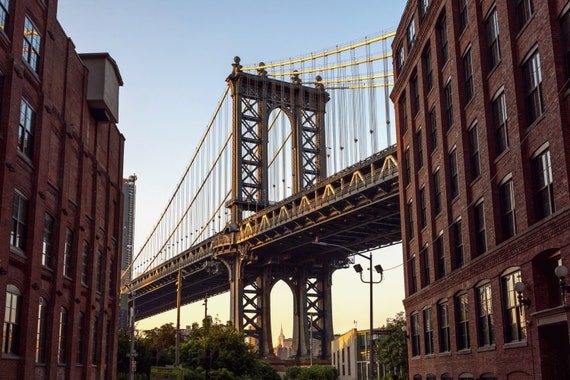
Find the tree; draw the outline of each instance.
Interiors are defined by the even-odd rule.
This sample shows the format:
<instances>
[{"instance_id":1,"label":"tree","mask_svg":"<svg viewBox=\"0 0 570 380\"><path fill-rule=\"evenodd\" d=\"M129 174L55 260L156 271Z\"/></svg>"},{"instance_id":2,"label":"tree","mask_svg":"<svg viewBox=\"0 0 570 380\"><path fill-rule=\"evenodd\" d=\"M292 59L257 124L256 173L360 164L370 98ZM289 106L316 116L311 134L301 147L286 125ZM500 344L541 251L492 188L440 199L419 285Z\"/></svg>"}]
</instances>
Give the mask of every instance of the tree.
<instances>
[{"instance_id":1,"label":"tree","mask_svg":"<svg viewBox=\"0 0 570 380\"><path fill-rule=\"evenodd\" d=\"M190 333L187 337L185 343L181 344L180 351L181 361L185 367L189 367L194 373L205 373L205 378L218 379L259 379L268 380L279 379L278 374L264 362L260 360L253 346L245 342L245 334L236 330L231 324L214 324L210 318L205 318L200 328L197 323L193 325Z\"/></svg>"},{"instance_id":2,"label":"tree","mask_svg":"<svg viewBox=\"0 0 570 380\"><path fill-rule=\"evenodd\" d=\"M383 328L389 331L389 335L378 336L377 345L377 357L378 363L383 364L390 372L398 374L400 378L407 378L408 367L407 356L407 343L405 333L403 329L406 325L406 322L404 312L400 312L393 318L388 318L386 324Z\"/></svg>"},{"instance_id":3,"label":"tree","mask_svg":"<svg viewBox=\"0 0 570 380\"><path fill-rule=\"evenodd\" d=\"M176 338L176 329L172 323L168 323L150 330L145 330L143 339L146 350L151 352L153 360L152 365L164 366L165 365L172 365L174 362L174 349Z\"/></svg>"}]
</instances>

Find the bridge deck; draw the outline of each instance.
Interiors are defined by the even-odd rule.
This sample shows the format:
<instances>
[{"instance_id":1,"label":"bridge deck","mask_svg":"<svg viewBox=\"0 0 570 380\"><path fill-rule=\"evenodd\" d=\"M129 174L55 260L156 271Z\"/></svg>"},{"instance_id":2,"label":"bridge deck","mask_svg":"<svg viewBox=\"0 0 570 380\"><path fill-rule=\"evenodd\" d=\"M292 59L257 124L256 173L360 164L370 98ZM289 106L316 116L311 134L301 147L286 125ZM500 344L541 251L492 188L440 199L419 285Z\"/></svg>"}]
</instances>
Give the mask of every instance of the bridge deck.
<instances>
[{"instance_id":1,"label":"bridge deck","mask_svg":"<svg viewBox=\"0 0 570 380\"><path fill-rule=\"evenodd\" d=\"M252 268L273 264L276 271L305 262L312 262L312 267L318 270L322 259L338 258L340 266L344 265L349 254L348 250L365 251L397 243L401 240L398 189L398 170L395 158L397 148L393 146L320 182L316 185L259 212L242 222L237 233L221 233L191 249L132 281L123 291L130 293L132 299L136 299L137 319L149 317L176 307L176 287L177 273L180 268L184 270L184 279L182 283L182 305L229 291L228 275L224 266L214 261L215 256L235 249L236 244L247 249L252 260L248 265ZM316 238L348 249L325 247L312 244Z\"/></svg>"}]
</instances>

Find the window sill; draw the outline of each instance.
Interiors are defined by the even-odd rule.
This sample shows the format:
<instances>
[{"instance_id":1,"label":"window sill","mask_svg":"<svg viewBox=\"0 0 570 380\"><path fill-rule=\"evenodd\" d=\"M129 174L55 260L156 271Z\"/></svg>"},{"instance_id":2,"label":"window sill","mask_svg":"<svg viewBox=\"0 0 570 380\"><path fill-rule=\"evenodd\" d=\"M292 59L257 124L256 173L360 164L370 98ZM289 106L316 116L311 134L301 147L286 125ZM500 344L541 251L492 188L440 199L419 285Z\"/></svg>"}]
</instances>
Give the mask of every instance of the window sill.
<instances>
[{"instance_id":1,"label":"window sill","mask_svg":"<svg viewBox=\"0 0 570 380\"><path fill-rule=\"evenodd\" d=\"M524 341L519 341L506 343L504 344L504 348L507 349L511 349L518 348L527 347L528 345L526 340L522 340Z\"/></svg>"},{"instance_id":2,"label":"window sill","mask_svg":"<svg viewBox=\"0 0 570 380\"><path fill-rule=\"evenodd\" d=\"M1 357L2 359L11 360L18 360L22 359L21 356L14 354L7 353L3 353Z\"/></svg>"},{"instance_id":3,"label":"window sill","mask_svg":"<svg viewBox=\"0 0 570 380\"><path fill-rule=\"evenodd\" d=\"M546 117L546 111L545 111L540 115L528 125L526 129L527 133L538 126Z\"/></svg>"},{"instance_id":4,"label":"window sill","mask_svg":"<svg viewBox=\"0 0 570 380\"><path fill-rule=\"evenodd\" d=\"M471 348L466 348L468 349L462 349L457 351L457 354L460 355L471 354L472 352L471 353Z\"/></svg>"},{"instance_id":5,"label":"window sill","mask_svg":"<svg viewBox=\"0 0 570 380\"><path fill-rule=\"evenodd\" d=\"M493 344L494 345L490 345L479 347L477 350L477 352L481 352L494 351L496 350L496 346Z\"/></svg>"}]
</instances>

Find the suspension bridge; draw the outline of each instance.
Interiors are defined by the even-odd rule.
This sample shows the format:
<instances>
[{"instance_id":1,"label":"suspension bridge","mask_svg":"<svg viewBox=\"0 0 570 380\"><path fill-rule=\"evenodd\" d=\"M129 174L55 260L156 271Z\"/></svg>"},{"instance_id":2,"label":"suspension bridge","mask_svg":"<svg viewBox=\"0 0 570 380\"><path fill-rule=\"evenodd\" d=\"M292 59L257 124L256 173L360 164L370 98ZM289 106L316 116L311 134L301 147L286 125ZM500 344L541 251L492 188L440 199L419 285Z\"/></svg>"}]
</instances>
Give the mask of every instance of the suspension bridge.
<instances>
[{"instance_id":1,"label":"suspension bridge","mask_svg":"<svg viewBox=\"0 0 570 380\"><path fill-rule=\"evenodd\" d=\"M230 317L233 325L255 338L261 356L272 356L270 313L270 294L272 285L281 279L291 288L294 302L293 356L300 358L308 356L309 331L322 342L320 357L329 358L329 342L333 338L330 277L334 271L348 266L357 252L369 251L400 242L400 210L398 194L398 167L392 137L395 133L389 95L392 84L391 42L395 33L389 32L328 50L276 62L242 65L240 58L235 57L226 79L227 87L191 159L158 221L122 277L122 293L128 294L130 304L136 303L137 318L146 318L173 308L230 291Z\"/></svg>"}]
</instances>

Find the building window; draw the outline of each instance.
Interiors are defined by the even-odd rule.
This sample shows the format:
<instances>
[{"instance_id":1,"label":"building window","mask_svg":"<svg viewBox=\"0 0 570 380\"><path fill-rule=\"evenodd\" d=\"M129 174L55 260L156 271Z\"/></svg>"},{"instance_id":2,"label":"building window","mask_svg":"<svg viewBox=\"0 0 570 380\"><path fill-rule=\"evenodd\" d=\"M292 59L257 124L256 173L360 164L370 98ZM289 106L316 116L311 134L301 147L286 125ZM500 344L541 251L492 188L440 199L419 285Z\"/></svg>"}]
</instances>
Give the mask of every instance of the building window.
<instances>
[{"instance_id":1,"label":"building window","mask_svg":"<svg viewBox=\"0 0 570 380\"><path fill-rule=\"evenodd\" d=\"M413 313L410 318L411 330L412 357L421 355L420 347L419 314L417 313Z\"/></svg>"},{"instance_id":2,"label":"building window","mask_svg":"<svg viewBox=\"0 0 570 380\"><path fill-rule=\"evenodd\" d=\"M8 283L6 292L5 315L4 313L5 318L3 330L2 349L3 354L19 355L20 332L21 314L22 294L18 288Z\"/></svg>"},{"instance_id":3,"label":"building window","mask_svg":"<svg viewBox=\"0 0 570 380\"><path fill-rule=\"evenodd\" d=\"M468 301L467 294L461 294L456 297L456 318L457 340L457 350L464 350L470 348L470 343L469 328L468 324L469 320L468 307Z\"/></svg>"},{"instance_id":4,"label":"building window","mask_svg":"<svg viewBox=\"0 0 570 380\"><path fill-rule=\"evenodd\" d=\"M0 0L0 30L2 30L2 32L6 33L7 23L8 25L9 14L10 0Z\"/></svg>"},{"instance_id":5,"label":"building window","mask_svg":"<svg viewBox=\"0 0 570 380\"><path fill-rule=\"evenodd\" d=\"M443 245L443 234L440 234L435 240L433 246L435 262L435 269L436 267L435 275L436 279L442 278L445 274L445 253Z\"/></svg>"},{"instance_id":6,"label":"building window","mask_svg":"<svg viewBox=\"0 0 570 380\"><path fill-rule=\"evenodd\" d=\"M475 238L475 247L477 256L486 252L486 231L484 213L484 202L480 200L474 207L474 216Z\"/></svg>"},{"instance_id":7,"label":"building window","mask_svg":"<svg viewBox=\"0 0 570 380\"><path fill-rule=\"evenodd\" d=\"M468 11L467 6L468 1L466 0L459 0L459 27L460 33L463 32L468 24Z\"/></svg>"},{"instance_id":8,"label":"building window","mask_svg":"<svg viewBox=\"0 0 570 380\"><path fill-rule=\"evenodd\" d=\"M99 362L100 356L99 349L100 351L100 342L101 338L100 333L99 319L96 315L93 320L92 349L92 364L96 366Z\"/></svg>"},{"instance_id":9,"label":"building window","mask_svg":"<svg viewBox=\"0 0 570 380\"><path fill-rule=\"evenodd\" d=\"M533 13L533 0L516 0L516 10L518 22L519 32L523 28L531 17Z\"/></svg>"},{"instance_id":10,"label":"building window","mask_svg":"<svg viewBox=\"0 0 570 380\"><path fill-rule=\"evenodd\" d=\"M44 219L44 226L42 244L42 265L47 268L52 268L52 259L53 255L52 248L53 246L54 220L52 216L46 213Z\"/></svg>"},{"instance_id":11,"label":"building window","mask_svg":"<svg viewBox=\"0 0 570 380\"><path fill-rule=\"evenodd\" d=\"M405 133L408 127L408 120L406 104L406 97L404 93L400 98L398 102L398 112L400 117L399 118L401 122L401 134Z\"/></svg>"},{"instance_id":12,"label":"building window","mask_svg":"<svg viewBox=\"0 0 570 380\"><path fill-rule=\"evenodd\" d=\"M414 20L412 17L412 19L408 25L407 32L408 48L408 52L411 51L412 48L414 44L416 36L415 33L415 27Z\"/></svg>"},{"instance_id":13,"label":"building window","mask_svg":"<svg viewBox=\"0 0 570 380\"><path fill-rule=\"evenodd\" d=\"M419 112L420 106L420 96L419 91L417 74L414 74L411 80L410 81L410 87L412 106L412 115L415 116Z\"/></svg>"},{"instance_id":14,"label":"building window","mask_svg":"<svg viewBox=\"0 0 570 380\"><path fill-rule=\"evenodd\" d=\"M112 259L109 259L109 272L108 270L109 282L108 297L110 298L114 298L115 290L115 277L114 264Z\"/></svg>"},{"instance_id":15,"label":"building window","mask_svg":"<svg viewBox=\"0 0 570 380\"><path fill-rule=\"evenodd\" d=\"M413 257L409 260L408 269L408 286L410 295L415 293L417 290L417 277L415 265L415 257Z\"/></svg>"},{"instance_id":16,"label":"building window","mask_svg":"<svg viewBox=\"0 0 570 380\"><path fill-rule=\"evenodd\" d=\"M436 149L438 144L437 133L437 123L435 106L434 106L430 109L429 114L429 124L431 140L431 148L432 152Z\"/></svg>"},{"instance_id":17,"label":"building window","mask_svg":"<svg viewBox=\"0 0 570 380\"><path fill-rule=\"evenodd\" d=\"M451 342L449 318L448 302L442 302L438 304L439 332L439 352L451 352Z\"/></svg>"},{"instance_id":18,"label":"building window","mask_svg":"<svg viewBox=\"0 0 570 380\"><path fill-rule=\"evenodd\" d=\"M441 375L441 380L453 380L453 376L451 374L447 373Z\"/></svg>"},{"instance_id":19,"label":"building window","mask_svg":"<svg viewBox=\"0 0 570 380\"><path fill-rule=\"evenodd\" d=\"M462 227L461 220L457 220L459 221L454 222L452 226L453 240L453 265L454 269L461 268L464 264L464 254L462 234Z\"/></svg>"},{"instance_id":20,"label":"building window","mask_svg":"<svg viewBox=\"0 0 570 380\"><path fill-rule=\"evenodd\" d=\"M402 43L400 43L397 48L396 51L396 68L398 73L400 72L404 64L405 59L405 55L404 48Z\"/></svg>"},{"instance_id":21,"label":"building window","mask_svg":"<svg viewBox=\"0 0 570 380\"><path fill-rule=\"evenodd\" d=\"M103 279L104 265L104 261L103 256L100 250L98 250L96 256L96 288L98 292L102 292L103 290Z\"/></svg>"},{"instance_id":22,"label":"building window","mask_svg":"<svg viewBox=\"0 0 570 380\"><path fill-rule=\"evenodd\" d=\"M459 182L458 173L457 152L455 148L449 153L449 169L450 173L451 199L455 199L459 194Z\"/></svg>"},{"instance_id":23,"label":"building window","mask_svg":"<svg viewBox=\"0 0 570 380\"><path fill-rule=\"evenodd\" d=\"M48 305L46 300L42 297L39 298L38 317L37 325L36 342L36 363L40 364L44 364L45 362L46 340L47 308Z\"/></svg>"},{"instance_id":24,"label":"building window","mask_svg":"<svg viewBox=\"0 0 570 380\"><path fill-rule=\"evenodd\" d=\"M420 253L421 279L421 284L422 288L426 287L430 282L430 269L429 265L428 248L426 244L421 250Z\"/></svg>"},{"instance_id":25,"label":"building window","mask_svg":"<svg viewBox=\"0 0 570 380\"><path fill-rule=\"evenodd\" d=\"M492 307L491 286L489 283L476 288L477 298L478 320L478 341L479 347L495 345L494 334L494 327Z\"/></svg>"},{"instance_id":26,"label":"building window","mask_svg":"<svg viewBox=\"0 0 570 380\"><path fill-rule=\"evenodd\" d=\"M411 199L408 203L407 207L408 215L408 240L410 240L414 238L414 232L413 211L413 202Z\"/></svg>"},{"instance_id":27,"label":"building window","mask_svg":"<svg viewBox=\"0 0 570 380\"><path fill-rule=\"evenodd\" d=\"M514 186L511 178L507 180L499 186L499 199L501 219L502 233L503 241L508 239L516 234L515 209Z\"/></svg>"},{"instance_id":28,"label":"building window","mask_svg":"<svg viewBox=\"0 0 570 380\"><path fill-rule=\"evenodd\" d=\"M411 165L410 158L411 160L410 154L410 150L409 146L407 146L404 155L404 160L405 176L404 180L406 185L408 185L411 181Z\"/></svg>"},{"instance_id":29,"label":"building window","mask_svg":"<svg viewBox=\"0 0 570 380\"><path fill-rule=\"evenodd\" d=\"M492 108L493 120L495 132L495 141L496 153L497 157L503 153L507 149L508 145L507 126L507 113L505 95L503 92L492 101Z\"/></svg>"},{"instance_id":30,"label":"building window","mask_svg":"<svg viewBox=\"0 0 570 380\"><path fill-rule=\"evenodd\" d=\"M485 26L487 38L487 42L489 61L489 69L491 70L496 67L500 60L499 32L498 16L496 9L493 9L485 21Z\"/></svg>"},{"instance_id":31,"label":"building window","mask_svg":"<svg viewBox=\"0 0 570 380\"><path fill-rule=\"evenodd\" d=\"M433 196L434 207L434 211L435 215L437 215L441 212L442 208L441 199L441 190L440 177L439 168L438 168L434 171L433 175L434 197Z\"/></svg>"},{"instance_id":32,"label":"building window","mask_svg":"<svg viewBox=\"0 0 570 380\"><path fill-rule=\"evenodd\" d=\"M565 65L565 72L566 78L570 78L570 8L561 16L560 21L561 47L562 58Z\"/></svg>"},{"instance_id":33,"label":"building window","mask_svg":"<svg viewBox=\"0 0 570 380\"><path fill-rule=\"evenodd\" d=\"M542 78L540 61L540 57L537 49L522 65L523 84L528 121L529 125L538 119L544 112L544 104L542 86Z\"/></svg>"},{"instance_id":34,"label":"building window","mask_svg":"<svg viewBox=\"0 0 570 380\"><path fill-rule=\"evenodd\" d=\"M89 245L85 240L83 243L82 259L81 276L81 281L82 285L87 286L89 285L88 278L88 271L89 249Z\"/></svg>"},{"instance_id":35,"label":"building window","mask_svg":"<svg viewBox=\"0 0 570 380\"><path fill-rule=\"evenodd\" d=\"M432 89L433 85L433 70L431 58L431 50L428 46L424 52L423 57L425 76L426 84L425 82L426 87L426 91L428 92Z\"/></svg>"},{"instance_id":36,"label":"building window","mask_svg":"<svg viewBox=\"0 0 570 380\"><path fill-rule=\"evenodd\" d=\"M442 64L445 64L449 58L448 34L447 29L447 25L445 15L443 15L439 21L437 27L439 38L441 55L442 59Z\"/></svg>"},{"instance_id":37,"label":"building window","mask_svg":"<svg viewBox=\"0 0 570 380\"><path fill-rule=\"evenodd\" d=\"M419 10L420 21L423 21L427 13L429 4L428 5L428 0L419 0L418 6Z\"/></svg>"},{"instance_id":38,"label":"building window","mask_svg":"<svg viewBox=\"0 0 570 380\"><path fill-rule=\"evenodd\" d=\"M425 228L427 224L427 208L425 190L425 186L421 188L420 189L419 193L420 203L420 209L421 207L420 214L420 228Z\"/></svg>"},{"instance_id":39,"label":"building window","mask_svg":"<svg viewBox=\"0 0 570 380\"><path fill-rule=\"evenodd\" d=\"M472 62L471 49L469 48L462 57L464 73L465 93L465 102L467 103L473 98L474 94L473 71Z\"/></svg>"},{"instance_id":40,"label":"building window","mask_svg":"<svg viewBox=\"0 0 570 380\"><path fill-rule=\"evenodd\" d=\"M63 260L63 275L68 278L72 278L72 267L73 233L68 227L66 231Z\"/></svg>"},{"instance_id":41,"label":"building window","mask_svg":"<svg viewBox=\"0 0 570 380\"><path fill-rule=\"evenodd\" d=\"M79 312L78 325L77 348L76 363L82 365L80 364L84 364L85 357L84 352L84 344L85 324L85 315L83 312Z\"/></svg>"},{"instance_id":42,"label":"building window","mask_svg":"<svg viewBox=\"0 0 570 380\"><path fill-rule=\"evenodd\" d=\"M28 103L24 100L21 101L20 114L19 126L18 135L18 150L30 159L33 157L33 143L35 112Z\"/></svg>"},{"instance_id":43,"label":"building window","mask_svg":"<svg viewBox=\"0 0 570 380\"><path fill-rule=\"evenodd\" d=\"M472 181L480 176L480 158L479 151L478 132L478 128L477 123L474 123L468 131L469 148L470 160L470 173Z\"/></svg>"},{"instance_id":44,"label":"building window","mask_svg":"<svg viewBox=\"0 0 570 380\"><path fill-rule=\"evenodd\" d=\"M454 125L453 112L453 102L452 93L451 80L448 80L446 84L444 89L445 99L445 105L446 121L447 125L446 126L448 130Z\"/></svg>"},{"instance_id":45,"label":"building window","mask_svg":"<svg viewBox=\"0 0 570 380\"><path fill-rule=\"evenodd\" d=\"M14 194L12 221L10 240L11 247L19 251L21 253L25 255L27 235L27 219L29 201L22 195L17 190Z\"/></svg>"},{"instance_id":46,"label":"building window","mask_svg":"<svg viewBox=\"0 0 570 380\"><path fill-rule=\"evenodd\" d=\"M66 308L61 307L60 312L59 326L58 347L58 360L57 358L59 364L66 364L66 356L67 334L67 322L68 324L67 317L68 313Z\"/></svg>"},{"instance_id":47,"label":"building window","mask_svg":"<svg viewBox=\"0 0 570 380\"><path fill-rule=\"evenodd\" d=\"M433 330L432 311L431 307L423 310L424 344L425 354L427 355L434 354L434 339Z\"/></svg>"},{"instance_id":48,"label":"building window","mask_svg":"<svg viewBox=\"0 0 570 380\"><path fill-rule=\"evenodd\" d=\"M422 130L421 128L417 131L416 135L417 147L417 157L418 169L421 169L423 166L423 143L422 134Z\"/></svg>"},{"instance_id":49,"label":"building window","mask_svg":"<svg viewBox=\"0 0 570 380\"><path fill-rule=\"evenodd\" d=\"M39 64L40 48L41 40L41 36L38 29L31 21L27 16L24 23L23 55L23 60L35 71L33 72L38 72Z\"/></svg>"},{"instance_id":50,"label":"building window","mask_svg":"<svg viewBox=\"0 0 570 380\"><path fill-rule=\"evenodd\" d=\"M521 274L520 270L518 270L505 275L501 278L503 294L504 309L505 343L526 340L526 330L525 313L519 302L513 285L521 280Z\"/></svg>"},{"instance_id":51,"label":"building window","mask_svg":"<svg viewBox=\"0 0 570 380\"><path fill-rule=\"evenodd\" d=\"M531 161L532 178L534 191L534 201L536 220L537 221L553 214L555 210L554 195L553 181L550 152L548 148L534 157Z\"/></svg>"}]
</instances>

